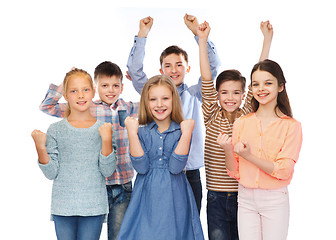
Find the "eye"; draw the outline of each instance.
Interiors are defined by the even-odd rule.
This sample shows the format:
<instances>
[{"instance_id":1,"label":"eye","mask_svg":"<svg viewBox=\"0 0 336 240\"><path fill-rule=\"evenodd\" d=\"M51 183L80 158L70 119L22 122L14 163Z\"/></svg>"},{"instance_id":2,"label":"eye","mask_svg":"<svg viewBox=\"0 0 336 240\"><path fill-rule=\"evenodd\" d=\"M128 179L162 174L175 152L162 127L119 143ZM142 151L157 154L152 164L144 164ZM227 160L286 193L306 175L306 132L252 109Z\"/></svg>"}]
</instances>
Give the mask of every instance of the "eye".
<instances>
[{"instance_id":1,"label":"eye","mask_svg":"<svg viewBox=\"0 0 336 240\"><path fill-rule=\"evenodd\" d=\"M155 101L155 98L149 98L149 101Z\"/></svg>"},{"instance_id":2,"label":"eye","mask_svg":"<svg viewBox=\"0 0 336 240\"><path fill-rule=\"evenodd\" d=\"M255 87L259 86L259 84L257 83L252 83L252 86Z\"/></svg>"},{"instance_id":3,"label":"eye","mask_svg":"<svg viewBox=\"0 0 336 240\"><path fill-rule=\"evenodd\" d=\"M240 91L235 91L234 93L235 95L239 95L240 93Z\"/></svg>"},{"instance_id":4,"label":"eye","mask_svg":"<svg viewBox=\"0 0 336 240\"><path fill-rule=\"evenodd\" d=\"M114 88L118 88L121 87L117 84L113 85Z\"/></svg>"},{"instance_id":5,"label":"eye","mask_svg":"<svg viewBox=\"0 0 336 240\"><path fill-rule=\"evenodd\" d=\"M107 86L107 84L102 84L101 87L106 88Z\"/></svg>"}]
</instances>

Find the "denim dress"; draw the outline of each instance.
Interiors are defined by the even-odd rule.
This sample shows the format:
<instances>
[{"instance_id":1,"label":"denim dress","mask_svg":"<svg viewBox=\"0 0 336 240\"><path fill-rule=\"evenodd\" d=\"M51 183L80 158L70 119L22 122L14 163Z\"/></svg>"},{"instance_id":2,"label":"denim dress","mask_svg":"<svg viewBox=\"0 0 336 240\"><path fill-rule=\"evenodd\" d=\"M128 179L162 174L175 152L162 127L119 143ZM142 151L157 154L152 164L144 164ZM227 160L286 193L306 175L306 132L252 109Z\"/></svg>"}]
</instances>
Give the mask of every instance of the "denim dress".
<instances>
[{"instance_id":1,"label":"denim dress","mask_svg":"<svg viewBox=\"0 0 336 240\"><path fill-rule=\"evenodd\" d=\"M185 240L192 239L204 239L199 216L192 190L183 171L186 165L188 155L178 155L174 153L176 147L181 136L180 125L172 121L169 129L161 133L157 129L158 125L154 122L139 128L138 135L145 155L139 157L131 157L132 162L134 169L138 172L134 185L132 197L124 218L118 237L118 239L168 239L166 240L181 239Z\"/></svg>"}]
</instances>

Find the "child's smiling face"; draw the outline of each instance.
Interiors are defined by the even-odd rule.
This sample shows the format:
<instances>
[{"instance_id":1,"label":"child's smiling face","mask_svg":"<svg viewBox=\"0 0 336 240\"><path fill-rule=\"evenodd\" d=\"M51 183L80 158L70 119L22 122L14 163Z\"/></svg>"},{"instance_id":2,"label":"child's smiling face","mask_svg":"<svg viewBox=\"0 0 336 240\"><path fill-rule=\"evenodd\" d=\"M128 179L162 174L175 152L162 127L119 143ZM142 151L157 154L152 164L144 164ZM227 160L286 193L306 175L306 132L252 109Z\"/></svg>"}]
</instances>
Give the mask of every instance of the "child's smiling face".
<instances>
[{"instance_id":1,"label":"child's smiling face","mask_svg":"<svg viewBox=\"0 0 336 240\"><path fill-rule=\"evenodd\" d=\"M233 112L240 107L241 103L245 96L242 88L242 84L240 81L228 80L230 81L226 81L221 84L218 90L218 97L219 103L222 108L228 112Z\"/></svg>"},{"instance_id":2,"label":"child's smiling face","mask_svg":"<svg viewBox=\"0 0 336 240\"><path fill-rule=\"evenodd\" d=\"M162 64L161 66L160 73L168 76L172 79L176 86L177 87L179 87L184 81L185 74L189 72L190 71L190 67L184 58L182 54L176 55L178 54L171 54L163 58Z\"/></svg>"},{"instance_id":3,"label":"child's smiling face","mask_svg":"<svg viewBox=\"0 0 336 240\"><path fill-rule=\"evenodd\" d=\"M254 98L262 105L271 104L275 106L276 106L277 102L278 93L282 91L283 91L284 87L278 85L278 81L273 75L266 71L262 71L258 70L252 74L252 90Z\"/></svg>"},{"instance_id":4,"label":"child's smiling face","mask_svg":"<svg viewBox=\"0 0 336 240\"><path fill-rule=\"evenodd\" d=\"M98 76L97 81L97 89L99 96L101 100L109 105L110 105L116 102L123 90L123 85L120 78L116 76L110 76L112 77L104 76Z\"/></svg>"}]
</instances>

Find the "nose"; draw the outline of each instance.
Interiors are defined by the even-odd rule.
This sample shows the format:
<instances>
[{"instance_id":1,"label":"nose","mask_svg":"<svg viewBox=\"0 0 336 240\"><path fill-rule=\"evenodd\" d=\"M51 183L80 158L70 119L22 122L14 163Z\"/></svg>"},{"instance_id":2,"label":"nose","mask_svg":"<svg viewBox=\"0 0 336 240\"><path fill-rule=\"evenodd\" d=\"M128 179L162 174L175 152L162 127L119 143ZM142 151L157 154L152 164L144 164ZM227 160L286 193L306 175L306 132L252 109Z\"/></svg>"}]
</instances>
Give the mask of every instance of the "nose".
<instances>
[{"instance_id":1,"label":"nose","mask_svg":"<svg viewBox=\"0 0 336 240\"><path fill-rule=\"evenodd\" d=\"M162 100L160 99L158 99L157 104L158 107L161 107L162 105Z\"/></svg>"},{"instance_id":2,"label":"nose","mask_svg":"<svg viewBox=\"0 0 336 240\"><path fill-rule=\"evenodd\" d=\"M84 95L83 91L78 91L78 98L83 98L84 96Z\"/></svg>"}]
</instances>

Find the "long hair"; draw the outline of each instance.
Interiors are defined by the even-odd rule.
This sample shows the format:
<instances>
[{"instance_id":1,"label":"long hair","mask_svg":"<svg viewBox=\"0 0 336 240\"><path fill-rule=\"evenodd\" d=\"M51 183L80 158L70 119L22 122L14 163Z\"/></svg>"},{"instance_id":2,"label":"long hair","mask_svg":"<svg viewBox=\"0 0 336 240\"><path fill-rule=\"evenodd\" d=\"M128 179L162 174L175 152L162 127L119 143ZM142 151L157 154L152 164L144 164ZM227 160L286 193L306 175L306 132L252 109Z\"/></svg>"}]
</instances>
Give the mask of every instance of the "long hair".
<instances>
[{"instance_id":1,"label":"long hair","mask_svg":"<svg viewBox=\"0 0 336 240\"><path fill-rule=\"evenodd\" d=\"M94 89L94 87L92 79L89 73L88 73L84 70L76 68L73 69L67 73L63 81L63 93L66 94L68 86L68 82L71 81L69 80L76 76L81 76L79 77L85 78L88 80L89 80L91 88ZM70 114L71 110L68 103L66 104L67 108L65 113L65 117L68 117Z\"/></svg>"},{"instance_id":2,"label":"long hair","mask_svg":"<svg viewBox=\"0 0 336 240\"><path fill-rule=\"evenodd\" d=\"M154 86L159 86L159 85L168 87L172 93L172 108L171 119L176 122L179 123L183 121L183 115L181 101L175 85L170 77L165 75L156 75L148 80L144 86L141 93L140 104L138 118L139 124L144 125L149 123L154 120L153 116L149 108L149 93L150 89Z\"/></svg>"},{"instance_id":3,"label":"long hair","mask_svg":"<svg viewBox=\"0 0 336 240\"><path fill-rule=\"evenodd\" d=\"M274 61L267 59L265 60L260 62L254 65L254 66L251 72L251 82L252 80L252 76L254 72L258 70L263 71L265 71L271 74L277 79L278 85L279 86L283 86L283 90L282 91L278 93L277 100L277 105L276 105L274 110L277 116L279 117L276 110L278 108L284 114L290 117L292 117L293 116L292 111L289 100L286 90L286 81L282 70L279 64ZM252 108L253 112L256 112L259 107L259 103L253 96L252 101Z\"/></svg>"}]
</instances>

